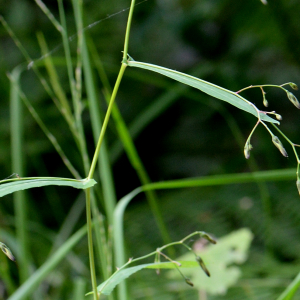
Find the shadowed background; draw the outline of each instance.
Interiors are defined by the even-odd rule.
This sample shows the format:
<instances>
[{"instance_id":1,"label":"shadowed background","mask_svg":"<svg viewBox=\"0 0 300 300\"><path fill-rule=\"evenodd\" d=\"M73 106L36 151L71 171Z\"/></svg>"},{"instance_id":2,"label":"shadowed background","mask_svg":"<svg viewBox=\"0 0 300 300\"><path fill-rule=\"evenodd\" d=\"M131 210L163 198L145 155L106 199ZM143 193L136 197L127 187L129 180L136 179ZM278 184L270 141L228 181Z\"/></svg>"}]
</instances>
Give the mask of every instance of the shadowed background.
<instances>
[{"instance_id":1,"label":"shadowed background","mask_svg":"<svg viewBox=\"0 0 300 300\"><path fill-rule=\"evenodd\" d=\"M262 200L258 184L231 185L158 192L160 206L172 239L178 240L195 230L204 230L220 237L242 227L248 227L254 234L249 259L243 267L242 281L228 292L227 299L238 299L245 296L242 291L249 282L253 293L248 299L270 299L275 297L300 270L300 201L296 186L296 163L291 147L281 139L290 156L285 159L273 145L269 133L260 125L251 140L254 149L248 162L243 156L244 143L257 120L253 116L191 88L182 88L180 84L145 70L127 68L116 102L135 142L136 147L152 181L159 181L211 175L288 168L295 168L295 179L288 181L268 183L264 186L268 190L267 204ZM239 1L149 0L136 5L132 27L129 54L136 60L155 64L191 74L233 91L237 91L249 85L266 84L300 83L300 42L299 1L270 0L267 6L257 0ZM86 30L87 37L94 43L111 85L114 84L121 61L128 10L129 1L90 1L84 1L85 26L103 20ZM40 231L47 230L54 234L60 227L78 192L65 188L48 187L27 191L28 211L32 227L30 235L33 243L37 243L38 249L33 247L37 264L43 261L51 246L50 240L39 241ZM14 0L7 2L0 0L0 12L37 65L41 54L35 33L43 32L49 49L54 49L52 57L60 58L64 56L60 36L34 1ZM17 171L11 169L9 115L9 81L6 74L26 61L2 25L0 31L0 167L0 177L4 178ZM53 147L24 106L24 122L25 142L23 152L26 163L24 176L71 176ZM76 146L64 121L32 70L22 72L21 85L27 96L82 176L84 172ZM125 232L129 256L136 257L152 251L163 243L144 196L140 195L129 207L125 215ZM112 120L106 133L118 200L141 184L125 153ZM282 114L281 129L294 143L299 143L300 113L288 100L285 93L279 89L266 88L269 109ZM13 218L14 212L9 195L0 201L0 225L3 230L14 232ZM91 158L95 149L87 107L82 115ZM261 90L255 88L242 94L263 110ZM65 1L69 36L76 33L72 5ZM70 97L66 67L62 64L57 67L62 85ZM102 93L103 87L95 70L95 79L98 83L99 101L104 112L107 106ZM57 1L43 1L53 14L58 18ZM68 284L53 293L52 299L62 299ZM84 242L77 250L79 257L87 254ZM70 42L72 53L76 58L76 38ZM60 273L63 278L71 271L65 267ZM265 285L249 281L265 278ZM86 223L83 213L77 227ZM265 225L267 221L270 229L266 234ZM85 90L83 90L83 99L87 106ZM12 273L17 272L12 265ZM212 297L208 299L224 299Z\"/></svg>"}]
</instances>

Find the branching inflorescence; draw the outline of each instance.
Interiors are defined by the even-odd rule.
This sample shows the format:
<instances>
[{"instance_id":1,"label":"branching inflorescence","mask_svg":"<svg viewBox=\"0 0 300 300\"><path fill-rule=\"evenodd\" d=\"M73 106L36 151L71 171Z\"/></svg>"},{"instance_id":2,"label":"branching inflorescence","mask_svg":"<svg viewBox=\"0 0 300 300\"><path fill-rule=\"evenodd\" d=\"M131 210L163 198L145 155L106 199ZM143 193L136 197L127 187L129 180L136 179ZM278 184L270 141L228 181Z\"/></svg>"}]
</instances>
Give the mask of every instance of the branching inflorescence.
<instances>
[{"instance_id":1,"label":"branching inflorescence","mask_svg":"<svg viewBox=\"0 0 300 300\"><path fill-rule=\"evenodd\" d=\"M293 82L289 82L281 85L269 85L271 84L263 85L252 85L248 87L242 89L235 93L239 94L241 92L251 88L260 88L263 96L263 104L266 108L269 105L265 95L267 94L264 90L265 87L276 87L282 89L286 93L289 100L296 108L300 109L300 104L298 100L295 95L285 88L283 86L290 86L294 90L298 90L298 86ZM275 135L273 133L269 128L264 121L262 121L258 116L258 120L247 139L245 145L244 150L244 154L247 160L250 156L250 152L253 148L250 142L252 136L255 130L260 123L264 126L271 135L273 144L276 146L283 156L288 157L288 155L279 138ZM293 143L273 122L272 125L291 146L294 152L297 162L297 177L296 186L300 195L300 179L299 174L300 162L298 154L295 147L300 147L300 145ZM270 115L274 115L278 121L282 120L282 116L274 111L269 112L263 111L259 112Z\"/></svg>"}]
</instances>

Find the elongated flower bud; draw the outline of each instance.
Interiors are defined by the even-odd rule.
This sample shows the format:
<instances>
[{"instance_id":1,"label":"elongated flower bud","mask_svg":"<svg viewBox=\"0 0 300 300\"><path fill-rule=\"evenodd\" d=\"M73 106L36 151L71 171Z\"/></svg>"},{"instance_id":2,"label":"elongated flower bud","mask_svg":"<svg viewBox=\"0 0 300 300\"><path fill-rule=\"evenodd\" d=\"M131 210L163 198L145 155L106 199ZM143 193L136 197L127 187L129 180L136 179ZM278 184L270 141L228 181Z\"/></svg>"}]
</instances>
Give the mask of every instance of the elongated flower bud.
<instances>
[{"instance_id":1,"label":"elongated flower bud","mask_svg":"<svg viewBox=\"0 0 300 300\"><path fill-rule=\"evenodd\" d=\"M300 196L300 180L298 179L297 178L296 185Z\"/></svg>"},{"instance_id":2,"label":"elongated flower bud","mask_svg":"<svg viewBox=\"0 0 300 300\"><path fill-rule=\"evenodd\" d=\"M194 286L194 285L189 278L185 278L185 282L192 287Z\"/></svg>"},{"instance_id":3,"label":"elongated flower bud","mask_svg":"<svg viewBox=\"0 0 300 300\"><path fill-rule=\"evenodd\" d=\"M298 86L294 83L290 82L289 84L292 89L297 90L298 90Z\"/></svg>"},{"instance_id":4,"label":"elongated flower bud","mask_svg":"<svg viewBox=\"0 0 300 300\"><path fill-rule=\"evenodd\" d=\"M300 104L298 100L294 95L294 94L288 91L286 91L288 98L293 104L296 108L300 109Z\"/></svg>"},{"instance_id":5,"label":"elongated flower bud","mask_svg":"<svg viewBox=\"0 0 300 300\"><path fill-rule=\"evenodd\" d=\"M204 238L210 242L210 243L215 244L218 242L209 235L210 234L205 233L201 236Z\"/></svg>"},{"instance_id":6,"label":"elongated flower bud","mask_svg":"<svg viewBox=\"0 0 300 300\"><path fill-rule=\"evenodd\" d=\"M273 143L279 150L283 156L288 157L288 155L286 151L281 142L277 136L273 135L272 137L272 141Z\"/></svg>"},{"instance_id":7,"label":"elongated flower bud","mask_svg":"<svg viewBox=\"0 0 300 300\"><path fill-rule=\"evenodd\" d=\"M263 92L263 105L266 107L268 107L268 102L265 96L265 94L267 93Z\"/></svg>"},{"instance_id":8,"label":"elongated flower bud","mask_svg":"<svg viewBox=\"0 0 300 300\"><path fill-rule=\"evenodd\" d=\"M247 141L244 147L244 154L246 159L249 159L250 157L250 152L253 148L251 144L250 145L250 140L247 140Z\"/></svg>"},{"instance_id":9,"label":"elongated flower bud","mask_svg":"<svg viewBox=\"0 0 300 300\"><path fill-rule=\"evenodd\" d=\"M196 259L199 265L208 277L210 277L210 273L206 267L201 257L197 256L196 255Z\"/></svg>"},{"instance_id":10,"label":"elongated flower bud","mask_svg":"<svg viewBox=\"0 0 300 300\"><path fill-rule=\"evenodd\" d=\"M11 251L6 245L0 242L0 247L4 254L11 260L15 262L16 260Z\"/></svg>"}]
</instances>

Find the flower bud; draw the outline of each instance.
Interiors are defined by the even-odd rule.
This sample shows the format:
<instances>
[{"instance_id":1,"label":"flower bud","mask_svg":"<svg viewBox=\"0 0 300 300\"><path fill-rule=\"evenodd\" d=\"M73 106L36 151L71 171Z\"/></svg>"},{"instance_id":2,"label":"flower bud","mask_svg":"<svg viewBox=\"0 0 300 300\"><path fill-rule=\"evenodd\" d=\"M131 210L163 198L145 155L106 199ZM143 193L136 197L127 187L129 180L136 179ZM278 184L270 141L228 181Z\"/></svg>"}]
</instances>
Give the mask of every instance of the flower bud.
<instances>
[{"instance_id":1,"label":"flower bud","mask_svg":"<svg viewBox=\"0 0 300 300\"><path fill-rule=\"evenodd\" d=\"M268 107L268 102L265 96L266 93L263 91L263 105L266 107Z\"/></svg>"},{"instance_id":2,"label":"flower bud","mask_svg":"<svg viewBox=\"0 0 300 300\"><path fill-rule=\"evenodd\" d=\"M210 243L215 244L217 243L217 241L211 237L211 236L206 233L205 233L201 236L204 238L210 242Z\"/></svg>"},{"instance_id":3,"label":"flower bud","mask_svg":"<svg viewBox=\"0 0 300 300\"><path fill-rule=\"evenodd\" d=\"M4 254L11 260L15 262L16 260L11 251L6 245L0 242L0 247Z\"/></svg>"},{"instance_id":4,"label":"flower bud","mask_svg":"<svg viewBox=\"0 0 300 300\"><path fill-rule=\"evenodd\" d=\"M288 157L288 155L286 151L281 142L277 136L273 135L272 137L272 141L273 143L279 150L283 156Z\"/></svg>"},{"instance_id":5,"label":"flower bud","mask_svg":"<svg viewBox=\"0 0 300 300\"><path fill-rule=\"evenodd\" d=\"M294 83L290 82L289 84L292 89L297 90L298 90L298 86Z\"/></svg>"},{"instance_id":6,"label":"flower bud","mask_svg":"<svg viewBox=\"0 0 300 300\"><path fill-rule=\"evenodd\" d=\"M192 287L194 286L194 285L189 278L185 278L185 282Z\"/></svg>"},{"instance_id":7,"label":"flower bud","mask_svg":"<svg viewBox=\"0 0 300 300\"><path fill-rule=\"evenodd\" d=\"M202 257L196 256L196 259L198 263L207 276L210 277L210 273L206 267L202 259L200 258Z\"/></svg>"},{"instance_id":8,"label":"flower bud","mask_svg":"<svg viewBox=\"0 0 300 300\"><path fill-rule=\"evenodd\" d=\"M296 108L300 109L300 104L298 100L291 92L287 91L286 91L288 98L293 104Z\"/></svg>"},{"instance_id":9,"label":"flower bud","mask_svg":"<svg viewBox=\"0 0 300 300\"><path fill-rule=\"evenodd\" d=\"M298 179L297 178L296 185L300 196L300 179Z\"/></svg>"},{"instance_id":10,"label":"flower bud","mask_svg":"<svg viewBox=\"0 0 300 300\"><path fill-rule=\"evenodd\" d=\"M251 144L250 145L250 140L247 140L247 141L244 148L244 154L246 159L249 159L250 157L250 152L253 148Z\"/></svg>"},{"instance_id":11,"label":"flower bud","mask_svg":"<svg viewBox=\"0 0 300 300\"><path fill-rule=\"evenodd\" d=\"M282 120L282 116L278 114L275 114L276 119L280 121Z\"/></svg>"}]
</instances>

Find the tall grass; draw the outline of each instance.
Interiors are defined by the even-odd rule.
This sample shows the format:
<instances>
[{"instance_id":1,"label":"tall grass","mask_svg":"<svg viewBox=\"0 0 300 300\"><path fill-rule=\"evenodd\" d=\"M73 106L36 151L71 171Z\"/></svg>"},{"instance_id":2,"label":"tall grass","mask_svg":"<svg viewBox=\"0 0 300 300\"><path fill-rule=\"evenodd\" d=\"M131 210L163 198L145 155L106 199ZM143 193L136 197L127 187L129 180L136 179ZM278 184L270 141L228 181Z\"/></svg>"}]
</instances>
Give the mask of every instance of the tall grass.
<instances>
[{"instance_id":1,"label":"tall grass","mask_svg":"<svg viewBox=\"0 0 300 300\"><path fill-rule=\"evenodd\" d=\"M83 2L79 0L72 0L77 36L76 57L72 56L63 0L58 0L59 21L41 0L35 1L61 35L64 52L63 66L67 75L69 89L67 93L59 79L57 68L61 63L50 55L46 40L42 34L37 35L43 58L37 62L32 59L2 17L1 21L27 59L27 64L34 72L61 115L80 155L80 165L76 161L76 169L68 151L64 151L58 141L22 90L21 75L26 69L25 65L16 68L9 76L11 83L11 126L12 172L18 174L18 178L4 181L2 186L12 192L12 184L21 190L14 194L16 234L15 241L18 246L12 247L13 252L17 249L16 254L19 266L20 284L18 288L14 287L9 271L3 271L3 276L10 300L42 297L46 299L47 291L37 287L65 260L69 260L72 266L78 267L82 275L71 288L66 285L74 299L82 299L86 292L92 290L91 296L96 300L102 297L97 290L109 285L118 277L118 294L108 294L110 299L130 299L130 294L125 279L139 269L124 270L132 261L128 260L124 235L124 214L127 206L139 193L145 193L150 208L165 246L150 254L162 255L171 261L170 268L174 268L175 261L170 258L174 253L172 246L183 243L188 251L193 251L185 242L185 238L178 242L171 243L171 233L162 214L156 190L178 189L196 187L228 185L253 182L258 185L263 203L265 215L265 238L267 247L272 248L272 243L269 239L271 227L269 194L265 184L267 181L288 180L295 178L295 169L265 171L258 171L255 161L250 162L251 173L231 174L157 182L152 183L141 158L134 143L134 137L149 123L161 114L183 93L192 99L197 98L193 92L187 90L188 85L195 87L214 97L227 102L257 117L258 121L246 142L245 149L246 155L250 150L250 139L258 124L262 124L273 137L267 124L279 123L273 116L273 112L266 113L257 109L255 105L236 93L191 76L158 66L135 61L128 55L131 27L134 16L135 0L131 2L125 34L122 61L114 86L110 86L105 69L95 48L84 28L84 9ZM53 248L50 254L41 265L37 265L30 253L35 247L30 242L26 203L29 199L25 198L23 189L36 187L37 182L41 185L66 185L84 189L86 204L86 224L75 232L75 220L78 220L83 208L81 196L76 200L58 234L51 240ZM136 119L131 128L126 124L115 102L122 87L121 83L128 67L142 68L165 75L186 85L177 84L151 105ZM26 178L25 174L22 148L24 147L22 119L25 113L25 107L40 127L57 152L74 179L54 178ZM114 182L113 170L109 154L118 156L118 145L109 150L106 139L109 122L114 122L119 139L131 165L140 181L140 186L117 201L117 189ZM86 266L81 266L77 256L72 256L72 249L81 243L87 233L89 260L90 284L86 285ZM216 108L226 119L238 143L243 148L241 132L234 119L221 105ZM93 156L89 156L90 142L85 131L84 114L88 111L90 117L92 134L95 148ZM299 275L292 284L278 299L291 299L299 284ZM108 107L104 112L99 102L100 90L97 83L95 68L98 73L102 85L101 89ZM292 142L280 131L285 139L289 141L296 155L298 167L300 163L295 149L298 145ZM168 256L159 252L170 246ZM282 152L281 146L278 142L274 145ZM199 259L201 268L208 272L206 268ZM210 236L200 233L212 243ZM94 178L98 179L98 184L94 186ZM191 285L188 278L184 278L187 284ZM154 267L161 268L157 261ZM26 105L22 109L21 100ZM86 92L87 101L83 98ZM138 262L139 257L132 262ZM104 285L99 287L101 281Z\"/></svg>"}]
</instances>

